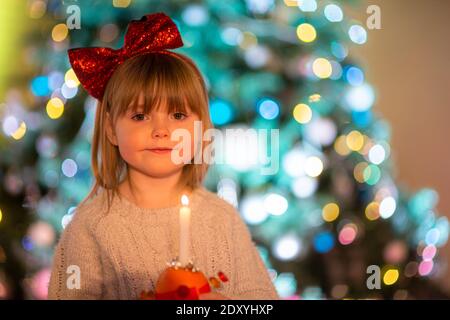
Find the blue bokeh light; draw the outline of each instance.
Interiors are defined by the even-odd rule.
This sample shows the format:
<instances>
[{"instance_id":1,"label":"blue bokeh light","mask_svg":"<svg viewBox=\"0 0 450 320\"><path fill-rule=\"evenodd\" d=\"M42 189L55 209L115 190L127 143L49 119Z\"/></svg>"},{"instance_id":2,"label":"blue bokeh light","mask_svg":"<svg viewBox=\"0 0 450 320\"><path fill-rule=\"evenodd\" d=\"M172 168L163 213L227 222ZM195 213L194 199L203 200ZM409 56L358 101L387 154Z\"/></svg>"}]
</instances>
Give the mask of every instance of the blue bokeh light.
<instances>
[{"instance_id":1,"label":"blue bokeh light","mask_svg":"<svg viewBox=\"0 0 450 320\"><path fill-rule=\"evenodd\" d=\"M210 105L210 109L211 117L213 124L218 125L223 125L230 122L233 118L233 110L230 104L225 101L221 100L213 100Z\"/></svg>"},{"instance_id":2,"label":"blue bokeh light","mask_svg":"<svg viewBox=\"0 0 450 320\"><path fill-rule=\"evenodd\" d=\"M314 242L314 247L318 253L325 253L330 251L334 246L334 240L333 236L330 232L326 231L324 231L319 233L314 237L313 244Z\"/></svg>"}]
</instances>

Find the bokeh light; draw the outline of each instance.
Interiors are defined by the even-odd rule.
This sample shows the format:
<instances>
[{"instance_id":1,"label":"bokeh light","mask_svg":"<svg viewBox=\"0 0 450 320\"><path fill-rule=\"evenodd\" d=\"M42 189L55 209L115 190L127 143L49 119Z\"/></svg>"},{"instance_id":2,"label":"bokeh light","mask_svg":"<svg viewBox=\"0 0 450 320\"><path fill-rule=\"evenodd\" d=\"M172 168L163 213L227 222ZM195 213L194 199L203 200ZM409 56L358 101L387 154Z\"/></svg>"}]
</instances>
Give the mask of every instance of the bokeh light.
<instances>
[{"instance_id":1,"label":"bokeh light","mask_svg":"<svg viewBox=\"0 0 450 320\"><path fill-rule=\"evenodd\" d=\"M323 169L323 163L321 159L315 156L311 156L313 157L308 157L305 164L305 171L308 176L312 177L316 177L320 175L322 173Z\"/></svg>"},{"instance_id":2,"label":"bokeh light","mask_svg":"<svg viewBox=\"0 0 450 320\"><path fill-rule=\"evenodd\" d=\"M362 44L366 43L367 39L367 32L362 26L358 25L352 25L349 29L348 34L351 40L352 41L357 44Z\"/></svg>"},{"instance_id":3,"label":"bokeh light","mask_svg":"<svg viewBox=\"0 0 450 320\"><path fill-rule=\"evenodd\" d=\"M316 38L317 36L316 29L311 24L307 23L302 23L304 24L300 24L297 28L297 35L300 40L307 43L313 42Z\"/></svg>"},{"instance_id":4,"label":"bokeh light","mask_svg":"<svg viewBox=\"0 0 450 320\"><path fill-rule=\"evenodd\" d=\"M397 269L391 268L393 269L389 269L384 273L383 280L384 284L389 286L392 285L397 282L397 281L399 277L399 272Z\"/></svg>"},{"instance_id":5,"label":"bokeh light","mask_svg":"<svg viewBox=\"0 0 450 320\"><path fill-rule=\"evenodd\" d=\"M375 95L373 90L371 86L367 84L363 84L363 85L355 87L351 87L345 94L344 99L345 104L352 110L361 112L369 110L372 107L375 100Z\"/></svg>"},{"instance_id":6,"label":"bokeh light","mask_svg":"<svg viewBox=\"0 0 450 320\"><path fill-rule=\"evenodd\" d=\"M304 12L313 12L317 10L317 4L316 0L301 0L297 2L300 9L301 10Z\"/></svg>"},{"instance_id":7,"label":"bokeh light","mask_svg":"<svg viewBox=\"0 0 450 320\"><path fill-rule=\"evenodd\" d=\"M360 86L364 83L364 79L365 79L363 71L359 68L354 66L347 68L345 72L345 78L350 85L355 86Z\"/></svg>"},{"instance_id":8,"label":"bokeh light","mask_svg":"<svg viewBox=\"0 0 450 320\"><path fill-rule=\"evenodd\" d=\"M75 176L78 170L78 167L75 161L71 159L65 159L62 164L62 168L61 166L62 171L65 176L70 178Z\"/></svg>"},{"instance_id":9,"label":"bokeh light","mask_svg":"<svg viewBox=\"0 0 450 320\"><path fill-rule=\"evenodd\" d=\"M364 143L364 138L362 134L358 131L356 130L352 130L346 137L346 142L349 149L353 151L358 151L363 147Z\"/></svg>"},{"instance_id":10,"label":"bokeh light","mask_svg":"<svg viewBox=\"0 0 450 320\"><path fill-rule=\"evenodd\" d=\"M278 103L271 99L263 99L258 102L258 110L261 116L266 119L270 120L274 119L278 116L280 108L278 104Z\"/></svg>"},{"instance_id":11,"label":"bokeh light","mask_svg":"<svg viewBox=\"0 0 450 320\"><path fill-rule=\"evenodd\" d=\"M317 252L322 253L326 253L333 249L335 242L334 244L334 239L332 233L328 231L324 231L319 233L314 237L313 242L314 247Z\"/></svg>"},{"instance_id":12,"label":"bokeh light","mask_svg":"<svg viewBox=\"0 0 450 320\"><path fill-rule=\"evenodd\" d=\"M269 214L264 206L264 202L261 196L253 195L252 196L248 196L242 199L240 206L243 217L246 222L253 225L261 223L266 220Z\"/></svg>"},{"instance_id":13,"label":"bokeh light","mask_svg":"<svg viewBox=\"0 0 450 320\"><path fill-rule=\"evenodd\" d=\"M380 213L380 215L383 219L387 219L391 217L394 213L396 209L396 202L394 198L392 197L387 197L381 201L379 209Z\"/></svg>"},{"instance_id":14,"label":"bokeh light","mask_svg":"<svg viewBox=\"0 0 450 320\"><path fill-rule=\"evenodd\" d=\"M26 133L27 129L26 123L22 121L17 129L12 133L11 134L11 138L12 136L15 140L19 140L23 138Z\"/></svg>"},{"instance_id":15,"label":"bokeh light","mask_svg":"<svg viewBox=\"0 0 450 320\"><path fill-rule=\"evenodd\" d=\"M312 116L312 111L310 107L306 104L300 104L296 105L293 111L293 115L295 120L299 123L301 124L305 124L307 123L311 120Z\"/></svg>"},{"instance_id":16,"label":"bokeh light","mask_svg":"<svg viewBox=\"0 0 450 320\"><path fill-rule=\"evenodd\" d=\"M419 264L418 271L421 276L425 276L429 275L432 271L434 266L434 264L432 260L424 260Z\"/></svg>"},{"instance_id":17,"label":"bokeh light","mask_svg":"<svg viewBox=\"0 0 450 320\"><path fill-rule=\"evenodd\" d=\"M327 19L331 22L339 22L343 20L343 12L341 8L337 5L333 4L328 4L330 5L325 6L324 10L324 14Z\"/></svg>"},{"instance_id":18,"label":"bokeh light","mask_svg":"<svg viewBox=\"0 0 450 320\"><path fill-rule=\"evenodd\" d=\"M66 38L68 34L68 29L66 25L67 24L62 23L54 26L52 30L52 39L56 42L60 42L66 39Z\"/></svg>"},{"instance_id":19,"label":"bokeh light","mask_svg":"<svg viewBox=\"0 0 450 320\"><path fill-rule=\"evenodd\" d=\"M370 161L374 164L377 165L381 164L385 159L386 158L386 154L385 150L382 145L376 144L370 148L368 156Z\"/></svg>"},{"instance_id":20,"label":"bokeh light","mask_svg":"<svg viewBox=\"0 0 450 320\"><path fill-rule=\"evenodd\" d=\"M324 58L319 58L315 59L312 65L312 68L314 73L317 77L321 79L325 79L330 77L332 73L332 66L329 60L328 60Z\"/></svg>"},{"instance_id":21,"label":"bokeh light","mask_svg":"<svg viewBox=\"0 0 450 320\"><path fill-rule=\"evenodd\" d=\"M208 22L209 18L209 14L205 7L201 5L195 4L191 5L188 5L184 10L182 13L182 17L186 24L192 26L200 26L204 25Z\"/></svg>"},{"instance_id":22,"label":"bokeh light","mask_svg":"<svg viewBox=\"0 0 450 320\"><path fill-rule=\"evenodd\" d=\"M65 77L64 77L66 85L70 88L73 88L79 86L80 83L73 69L69 69L65 74Z\"/></svg>"},{"instance_id":23,"label":"bokeh light","mask_svg":"<svg viewBox=\"0 0 450 320\"><path fill-rule=\"evenodd\" d=\"M322 216L325 222L331 222L337 219L339 215L339 206L335 203L332 202L325 205L322 210Z\"/></svg>"},{"instance_id":24,"label":"bokeh light","mask_svg":"<svg viewBox=\"0 0 450 320\"><path fill-rule=\"evenodd\" d=\"M292 260L297 257L300 253L302 248L302 244L300 239L296 235L292 234L288 234L283 236L276 240L273 246L273 250L274 254L278 259L283 260Z\"/></svg>"},{"instance_id":25,"label":"bokeh light","mask_svg":"<svg viewBox=\"0 0 450 320\"><path fill-rule=\"evenodd\" d=\"M372 202L368 204L365 210L365 215L368 220L372 221L376 220L380 217L379 210L379 204L376 202Z\"/></svg>"},{"instance_id":26,"label":"bokeh light","mask_svg":"<svg viewBox=\"0 0 450 320\"><path fill-rule=\"evenodd\" d=\"M356 238L358 230L358 229L355 224L351 223L350 223L348 224L347 224L340 230L338 238L340 243L343 245L348 245L352 243Z\"/></svg>"},{"instance_id":27,"label":"bokeh light","mask_svg":"<svg viewBox=\"0 0 450 320\"><path fill-rule=\"evenodd\" d=\"M52 119L57 119L61 117L64 111L64 105L60 98L53 98L49 100L46 107L47 115Z\"/></svg>"},{"instance_id":28,"label":"bokeh light","mask_svg":"<svg viewBox=\"0 0 450 320\"><path fill-rule=\"evenodd\" d=\"M302 176L304 177L299 177L293 180L291 185L292 191L296 197L301 198L307 198L314 194L316 191L318 187L318 183L317 179L306 176Z\"/></svg>"},{"instance_id":29,"label":"bokeh light","mask_svg":"<svg viewBox=\"0 0 450 320\"><path fill-rule=\"evenodd\" d=\"M211 119L214 125L223 125L229 123L233 118L233 110L230 104L225 101L221 100L215 100L210 103L210 109Z\"/></svg>"},{"instance_id":30,"label":"bokeh light","mask_svg":"<svg viewBox=\"0 0 450 320\"><path fill-rule=\"evenodd\" d=\"M288 207L288 202L286 198L281 195L273 193L272 193L268 195L267 195L264 200L264 206L266 211L273 215L281 215L287 211Z\"/></svg>"}]
</instances>

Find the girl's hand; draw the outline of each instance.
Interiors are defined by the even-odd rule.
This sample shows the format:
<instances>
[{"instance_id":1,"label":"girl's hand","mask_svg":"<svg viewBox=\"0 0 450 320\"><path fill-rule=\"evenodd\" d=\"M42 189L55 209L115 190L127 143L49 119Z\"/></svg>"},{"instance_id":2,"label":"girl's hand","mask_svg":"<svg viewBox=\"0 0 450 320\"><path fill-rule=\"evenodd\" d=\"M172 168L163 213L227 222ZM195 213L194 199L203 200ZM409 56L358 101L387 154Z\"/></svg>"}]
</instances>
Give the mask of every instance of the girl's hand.
<instances>
[{"instance_id":1,"label":"girl's hand","mask_svg":"<svg viewBox=\"0 0 450 320\"><path fill-rule=\"evenodd\" d=\"M211 292L207 293L204 293L199 295L199 300L231 300L231 299L219 293L215 292Z\"/></svg>"}]
</instances>

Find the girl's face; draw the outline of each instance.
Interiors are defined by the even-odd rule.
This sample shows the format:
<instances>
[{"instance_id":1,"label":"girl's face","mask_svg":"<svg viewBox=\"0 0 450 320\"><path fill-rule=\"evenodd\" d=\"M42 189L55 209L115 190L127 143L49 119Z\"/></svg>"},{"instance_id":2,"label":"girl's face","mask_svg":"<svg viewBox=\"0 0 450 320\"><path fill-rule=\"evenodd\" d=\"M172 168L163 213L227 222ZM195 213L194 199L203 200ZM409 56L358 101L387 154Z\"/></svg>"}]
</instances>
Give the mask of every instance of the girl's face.
<instances>
[{"instance_id":1,"label":"girl's face","mask_svg":"<svg viewBox=\"0 0 450 320\"><path fill-rule=\"evenodd\" d=\"M173 149L181 141L171 141L171 133L176 129L184 129L188 131L191 138L190 151L193 158L194 152L194 121L199 121L199 116L193 112L187 107L187 114L180 112L174 112L169 114L165 108L159 108L159 110L153 110L151 114L144 114L143 109L144 99L142 93L139 98L138 105L142 106L135 112L129 110L125 115L118 118L113 132L109 125L108 132L108 138L113 144L118 146L120 154L129 167L149 176L159 178L171 175L180 171L185 163L176 164L171 157L171 151L165 152L152 151L151 149L158 148L168 148ZM185 150L176 150L177 154L183 156Z\"/></svg>"}]
</instances>

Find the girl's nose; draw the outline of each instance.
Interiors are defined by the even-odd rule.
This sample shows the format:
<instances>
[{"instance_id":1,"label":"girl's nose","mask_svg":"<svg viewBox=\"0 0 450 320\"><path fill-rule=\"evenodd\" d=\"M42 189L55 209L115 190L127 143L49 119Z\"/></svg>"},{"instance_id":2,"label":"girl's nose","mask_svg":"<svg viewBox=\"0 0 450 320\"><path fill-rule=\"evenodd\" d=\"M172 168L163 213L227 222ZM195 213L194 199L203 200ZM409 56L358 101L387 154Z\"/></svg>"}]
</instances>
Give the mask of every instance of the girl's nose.
<instances>
[{"instance_id":1,"label":"girl's nose","mask_svg":"<svg viewBox=\"0 0 450 320\"><path fill-rule=\"evenodd\" d=\"M169 136L169 133L167 129L163 128L155 128L152 132L152 137L155 138L165 138Z\"/></svg>"},{"instance_id":2,"label":"girl's nose","mask_svg":"<svg viewBox=\"0 0 450 320\"><path fill-rule=\"evenodd\" d=\"M169 131L167 128L166 124L167 124L165 120L161 118L161 119L158 117L154 117L153 125L152 136L154 138L164 138L169 137Z\"/></svg>"}]
</instances>

